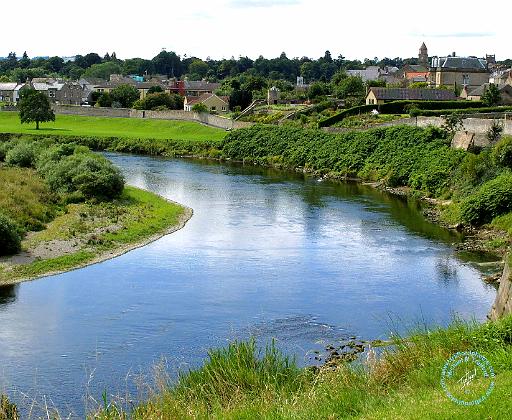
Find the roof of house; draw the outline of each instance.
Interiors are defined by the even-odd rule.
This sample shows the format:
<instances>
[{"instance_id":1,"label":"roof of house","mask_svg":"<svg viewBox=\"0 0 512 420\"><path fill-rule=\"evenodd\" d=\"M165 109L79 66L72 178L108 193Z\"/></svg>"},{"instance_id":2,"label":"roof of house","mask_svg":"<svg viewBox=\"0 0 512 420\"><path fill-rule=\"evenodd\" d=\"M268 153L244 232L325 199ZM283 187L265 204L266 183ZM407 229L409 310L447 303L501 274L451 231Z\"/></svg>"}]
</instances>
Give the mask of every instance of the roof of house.
<instances>
[{"instance_id":1,"label":"roof of house","mask_svg":"<svg viewBox=\"0 0 512 420\"><path fill-rule=\"evenodd\" d=\"M485 59L481 59L474 57L459 57L449 56L447 57L440 57L438 67L449 69L464 69L483 70L481 71L487 70L487 64Z\"/></svg>"},{"instance_id":2,"label":"roof of house","mask_svg":"<svg viewBox=\"0 0 512 420\"><path fill-rule=\"evenodd\" d=\"M455 92L449 90L431 89L419 89L397 88L379 88L373 87L369 89L375 96L377 100L429 100L431 101L456 100Z\"/></svg>"},{"instance_id":3,"label":"roof of house","mask_svg":"<svg viewBox=\"0 0 512 420\"><path fill-rule=\"evenodd\" d=\"M14 91L18 84L16 83L0 83L0 90L5 91Z\"/></svg>"},{"instance_id":4,"label":"roof of house","mask_svg":"<svg viewBox=\"0 0 512 420\"><path fill-rule=\"evenodd\" d=\"M361 77L363 81L376 80L379 78L380 72L380 68L377 66L370 66L363 70L347 70L347 74L351 76L357 76Z\"/></svg>"},{"instance_id":5,"label":"roof of house","mask_svg":"<svg viewBox=\"0 0 512 420\"><path fill-rule=\"evenodd\" d=\"M47 91L51 89L61 90L65 83L59 82L56 82L52 83L32 83L32 87L36 90L41 91Z\"/></svg>"},{"instance_id":6,"label":"roof of house","mask_svg":"<svg viewBox=\"0 0 512 420\"><path fill-rule=\"evenodd\" d=\"M477 96L481 97L485 92L489 86L491 84L487 83L486 83L468 92L468 96ZM511 94L512 94L512 86L511 86L507 84L498 84L497 86L500 93L507 92Z\"/></svg>"},{"instance_id":7,"label":"roof of house","mask_svg":"<svg viewBox=\"0 0 512 420\"><path fill-rule=\"evenodd\" d=\"M212 83L204 81L190 81L186 80L185 83L185 89L190 90L197 90L212 91L212 92L217 89L220 88L221 84L219 83Z\"/></svg>"},{"instance_id":8,"label":"roof of house","mask_svg":"<svg viewBox=\"0 0 512 420\"><path fill-rule=\"evenodd\" d=\"M409 72L407 71L421 73L425 73L429 72L429 69L426 67L422 65L408 65L404 66L404 72Z\"/></svg>"},{"instance_id":9,"label":"roof of house","mask_svg":"<svg viewBox=\"0 0 512 420\"><path fill-rule=\"evenodd\" d=\"M186 97L186 104L189 105L194 105L198 103L201 103L214 96L219 98L227 104L229 104L229 97L225 96L220 96L216 95L213 93L207 93L197 97Z\"/></svg>"}]
</instances>

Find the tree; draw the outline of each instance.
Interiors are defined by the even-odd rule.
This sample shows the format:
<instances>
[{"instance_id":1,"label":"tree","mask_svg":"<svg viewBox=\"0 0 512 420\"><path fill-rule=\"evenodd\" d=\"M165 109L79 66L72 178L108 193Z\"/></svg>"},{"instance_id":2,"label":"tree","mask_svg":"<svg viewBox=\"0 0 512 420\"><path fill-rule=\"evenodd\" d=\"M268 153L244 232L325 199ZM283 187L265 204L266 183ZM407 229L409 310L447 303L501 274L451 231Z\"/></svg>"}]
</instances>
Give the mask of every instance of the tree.
<instances>
[{"instance_id":1,"label":"tree","mask_svg":"<svg viewBox=\"0 0 512 420\"><path fill-rule=\"evenodd\" d=\"M164 91L161 86L157 85L153 86L151 86L148 90L147 94L159 93Z\"/></svg>"},{"instance_id":2,"label":"tree","mask_svg":"<svg viewBox=\"0 0 512 420\"><path fill-rule=\"evenodd\" d=\"M497 86L496 85L491 83L484 91L484 92L482 96L482 102L487 106L495 106L499 104L501 100L501 95L499 90Z\"/></svg>"},{"instance_id":3,"label":"tree","mask_svg":"<svg viewBox=\"0 0 512 420\"><path fill-rule=\"evenodd\" d=\"M111 74L117 74L121 73L121 67L118 63L111 61L99 64L95 64L88 68L85 72L83 76L86 78L98 78L102 79L107 80L109 79Z\"/></svg>"},{"instance_id":4,"label":"tree","mask_svg":"<svg viewBox=\"0 0 512 420\"><path fill-rule=\"evenodd\" d=\"M112 97L111 97L110 93L106 92L104 92L97 98L96 102L97 106L104 107L111 107L113 103ZM94 101L94 97L93 95L93 99Z\"/></svg>"},{"instance_id":5,"label":"tree","mask_svg":"<svg viewBox=\"0 0 512 420\"><path fill-rule=\"evenodd\" d=\"M443 117L444 121L441 128L444 131L449 135L452 136L456 133L454 132L461 130L463 127L463 118L461 114L453 113L451 114Z\"/></svg>"},{"instance_id":6,"label":"tree","mask_svg":"<svg viewBox=\"0 0 512 420\"><path fill-rule=\"evenodd\" d=\"M200 113L204 113L208 112L208 108L202 103L198 103L194 105L193 104L192 110L193 112Z\"/></svg>"},{"instance_id":7,"label":"tree","mask_svg":"<svg viewBox=\"0 0 512 420\"><path fill-rule=\"evenodd\" d=\"M37 91L33 89L26 89L21 91L20 97L20 101L18 106L21 123L27 123L36 122L36 130L39 130L39 123L44 122L55 121L55 115L52 109L48 98L45 93Z\"/></svg>"},{"instance_id":8,"label":"tree","mask_svg":"<svg viewBox=\"0 0 512 420\"><path fill-rule=\"evenodd\" d=\"M192 77L194 79L203 79L206 75L208 71L208 64L199 59L195 59L190 63L188 72Z\"/></svg>"},{"instance_id":9,"label":"tree","mask_svg":"<svg viewBox=\"0 0 512 420\"><path fill-rule=\"evenodd\" d=\"M136 87L126 84L122 84L111 90L110 95L113 102L119 103L121 107L126 108L131 108L135 102L140 98L140 94Z\"/></svg>"},{"instance_id":10,"label":"tree","mask_svg":"<svg viewBox=\"0 0 512 420\"><path fill-rule=\"evenodd\" d=\"M230 109L234 109L236 106L240 106L242 110L246 108L251 104L252 100L252 92L245 90L241 89L239 90L234 90L231 94L229 98L229 105Z\"/></svg>"},{"instance_id":11,"label":"tree","mask_svg":"<svg viewBox=\"0 0 512 420\"><path fill-rule=\"evenodd\" d=\"M486 136L490 143L493 144L497 142L500 138L502 134L504 129L503 125L500 121L495 119L492 124L490 128L486 131Z\"/></svg>"}]
</instances>

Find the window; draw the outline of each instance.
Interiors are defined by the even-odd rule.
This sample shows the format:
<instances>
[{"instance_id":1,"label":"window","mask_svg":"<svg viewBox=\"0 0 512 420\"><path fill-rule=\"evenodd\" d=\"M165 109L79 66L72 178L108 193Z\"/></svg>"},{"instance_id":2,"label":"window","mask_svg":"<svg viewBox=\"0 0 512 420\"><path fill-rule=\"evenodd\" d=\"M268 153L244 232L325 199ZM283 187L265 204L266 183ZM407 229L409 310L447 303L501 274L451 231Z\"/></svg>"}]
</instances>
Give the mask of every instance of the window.
<instances>
[{"instance_id":1,"label":"window","mask_svg":"<svg viewBox=\"0 0 512 420\"><path fill-rule=\"evenodd\" d=\"M222 106L222 111L226 111L226 107L224 106Z\"/></svg>"},{"instance_id":2,"label":"window","mask_svg":"<svg viewBox=\"0 0 512 420\"><path fill-rule=\"evenodd\" d=\"M216 106L212 106L211 109L211 111L216 111Z\"/></svg>"}]
</instances>

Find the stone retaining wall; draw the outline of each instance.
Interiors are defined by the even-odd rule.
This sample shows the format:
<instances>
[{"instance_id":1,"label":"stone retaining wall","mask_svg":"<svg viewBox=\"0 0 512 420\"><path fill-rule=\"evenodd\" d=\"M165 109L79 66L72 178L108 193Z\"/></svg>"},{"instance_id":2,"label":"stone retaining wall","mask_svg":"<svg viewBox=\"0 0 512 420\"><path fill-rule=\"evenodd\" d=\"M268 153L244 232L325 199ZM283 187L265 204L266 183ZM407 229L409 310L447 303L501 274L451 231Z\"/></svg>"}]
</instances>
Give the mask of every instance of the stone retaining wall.
<instances>
[{"instance_id":1,"label":"stone retaining wall","mask_svg":"<svg viewBox=\"0 0 512 420\"><path fill-rule=\"evenodd\" d=\"M254 123L237 121L206 113L198 113L180 110L158 111L145 111L121 108L102 108L74 106L54 105L53 107L55 114L100 117L121 118L129 118L174 120L198 122L210 126L227 130L242 128L251 126Z\"/></svg>"},{"instance_id":2,"label":"stone retaining wall","mask_svg":"<svg viewBox=\"0 0 512 420\"><path fill-rule=\"evenodd\" d=\"M490 313L488 317L489 319L494 321L507 315L512 314L512 284L511 269L507 261L502 275L498 292Z\"/></svg>"}]
</instances>

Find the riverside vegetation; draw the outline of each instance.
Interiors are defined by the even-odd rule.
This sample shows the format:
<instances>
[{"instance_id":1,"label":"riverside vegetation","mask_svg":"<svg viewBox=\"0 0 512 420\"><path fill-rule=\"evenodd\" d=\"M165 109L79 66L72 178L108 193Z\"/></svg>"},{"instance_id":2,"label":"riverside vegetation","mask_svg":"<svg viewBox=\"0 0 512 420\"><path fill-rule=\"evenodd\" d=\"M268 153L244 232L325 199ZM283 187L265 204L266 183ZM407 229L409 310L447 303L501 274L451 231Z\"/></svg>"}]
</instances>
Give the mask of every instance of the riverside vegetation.
<instances>
[{"instance_id":1,"label":"riverside vegetation","mask_svg":"<svg viewBox=\"0 0 512 420\"><path fill-rule=\"evenodd\" d=\"M4 284L66 270L115 255L168 230L172 226L177 226L186 212L183 207L169 202L151 193L131 187L125 187L123 178L118 170L107 159L90 151L87 147L74 144L56 144L51 139L14 139L0 144L0 255L5 255L0 261L0 284Z\"/></svg>"},{"instance_id":2,"label":"riverside vegetation","mask_svg":"<svg viewBox=\"0 0 512 420\"><path fill-rule=\"evenodd\" d=\"M103 408L90 416L99 419L224 418L361 418L369 419L422 418L429 419L446 418L477 419L485 417L507 418L512 392L512 316L500 321L481 325L456 321L449 328L421 329L404 338L393 336L391 345L374 361L350 363L341 358L319 368L301 369L271 346L259 353L254 342L233 343L225 349L213 350L202 368L181 374L176 383L165 382L146 402L131 408L105 393ZM53 139L62 145L76 141L95 149L172 156L184 154L242 161L248 164L268 165L336 178L353 178L370 181L414 195L434 198L442 202L440 219L451 224L461 223L469 227L485 225L491 229L512 234L512 139L507 136L492 148L467 152L449 148L450 138L446 132L435 128L395 127L333 135L322 131L282 127L255 126L229 133L223 140L200 141L184 140L139 141L133 138L73 138L59 135ZM459 406L448 399L440 385L441 370L446 360L457 351L476 350L489 360L496 373L496 386L487 400L473 407ZM509 248L509 236L488 244L504 252Z\"/></svg>"}]
</instances>

